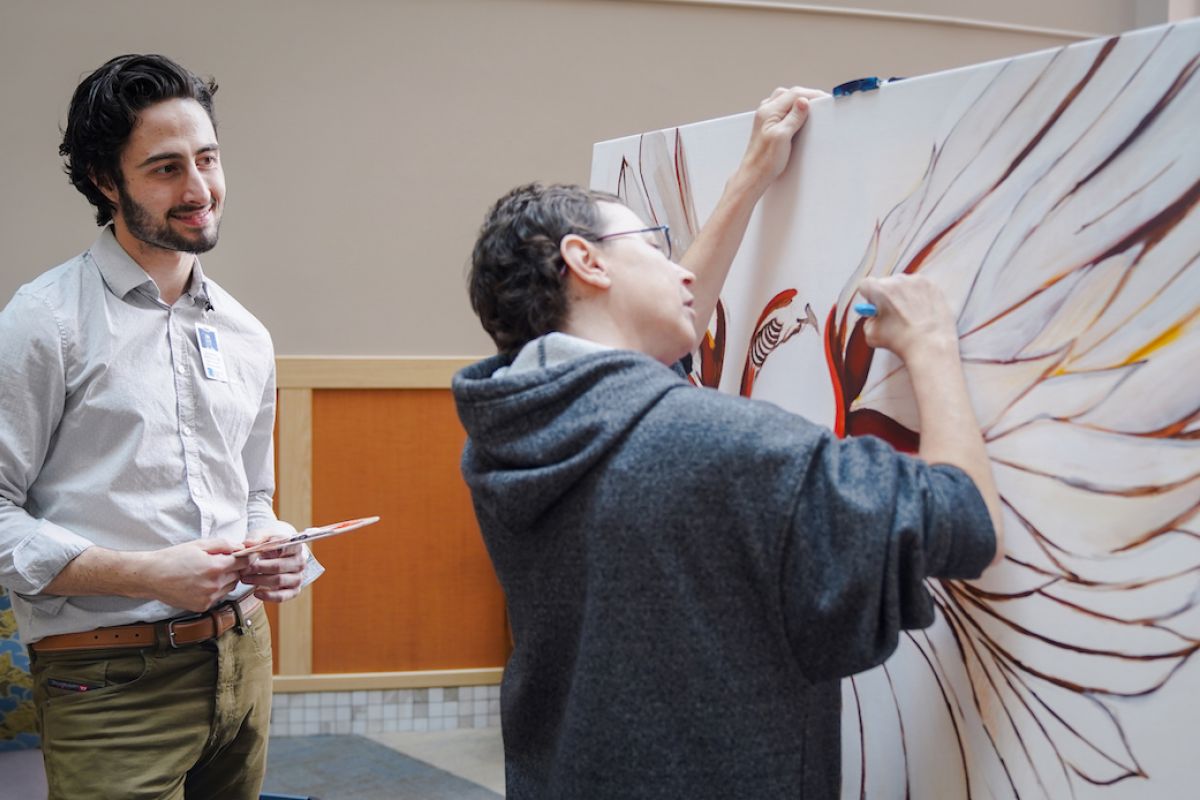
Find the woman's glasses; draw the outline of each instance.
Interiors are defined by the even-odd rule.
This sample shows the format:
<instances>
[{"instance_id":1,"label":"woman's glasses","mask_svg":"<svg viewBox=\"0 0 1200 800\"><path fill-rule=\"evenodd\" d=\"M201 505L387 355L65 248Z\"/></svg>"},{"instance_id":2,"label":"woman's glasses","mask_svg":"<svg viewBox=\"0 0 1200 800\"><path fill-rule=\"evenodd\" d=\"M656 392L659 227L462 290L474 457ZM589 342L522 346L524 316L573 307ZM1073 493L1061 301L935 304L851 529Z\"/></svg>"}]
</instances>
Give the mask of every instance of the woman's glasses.
<instances>
[{"instance_id":1,"label":"woman's glasses","mask_svg":"<svg viewBox=\"0 0 1200 800\"><path fill-rule=\"evenodd\" d=\"M651 233L655 235L654 245L664 253L669 260L672 255L672 244L669 232L669 225L662 225L633 230L612 233L597 237L595 241L599 242L616 237L647 233Z\"/></svg>"}]
</instances>

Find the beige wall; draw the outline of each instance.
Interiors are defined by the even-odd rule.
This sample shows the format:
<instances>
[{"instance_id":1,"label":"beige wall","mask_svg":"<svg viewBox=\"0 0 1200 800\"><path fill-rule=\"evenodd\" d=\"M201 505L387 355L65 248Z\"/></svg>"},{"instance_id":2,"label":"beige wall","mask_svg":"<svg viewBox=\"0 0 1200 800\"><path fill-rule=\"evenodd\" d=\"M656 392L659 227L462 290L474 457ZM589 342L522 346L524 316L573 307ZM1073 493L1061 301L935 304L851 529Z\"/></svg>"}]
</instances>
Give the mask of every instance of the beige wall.
<instances>
[{"instance_id":1,"label":"beige wall","mask_svg":"<svg viewBox=\"0 0 1200 800\"><path fill-rule=\"evenodd\" d=\"M1109 33L1166 19L1192 0L1097 0L994 2L982 0L868 0L830 4L835 12L850 8L972 18L1009 27L786 8L789 3L647 2L640 0L210 0L201 4L164 0L0 0L0 243L0 303L34 275L84 249L96 234L87 205L62 176L55 148L71 91L81 76L117 53L159 51L217 79L221 139L230 193L221 245L204 259L206 270L269 324L281 354L469 355L491 352L464 298L465 261L486 205L514 184L525 180L586 181L592 142L658 127L734 113L750 107L777 83L801 82L823 87L864 75L914 75L1068 43L1071 31Z\"/></svg>"}]
</instances>

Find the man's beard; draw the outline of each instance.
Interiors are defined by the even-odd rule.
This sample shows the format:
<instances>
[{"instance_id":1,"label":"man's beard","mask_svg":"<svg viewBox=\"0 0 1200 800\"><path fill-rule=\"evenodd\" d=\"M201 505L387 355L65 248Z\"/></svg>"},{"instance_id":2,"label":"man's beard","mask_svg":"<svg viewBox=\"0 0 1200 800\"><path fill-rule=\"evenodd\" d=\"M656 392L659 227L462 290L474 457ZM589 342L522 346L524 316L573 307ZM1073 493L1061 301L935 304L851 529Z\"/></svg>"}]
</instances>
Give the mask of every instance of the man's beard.
<instances>
[{"instance_id":1,"label":"man's beard","mask_svg":"<svg viewBox=\"0 0 1200 800\"><path fill-rule=\"evenodd\" d=\"M166 250L195 253L204 253L216 246L219 235L219 217L210 232L200 232L192 239L175 231L166 220L160 223L142 206L132 199L123 188L118 193L118 201L123 220L130 233L141 242ZM193 206L179 206L171 209L169 214L194 212L199 209Z\"/></svg>"}]
</instances>

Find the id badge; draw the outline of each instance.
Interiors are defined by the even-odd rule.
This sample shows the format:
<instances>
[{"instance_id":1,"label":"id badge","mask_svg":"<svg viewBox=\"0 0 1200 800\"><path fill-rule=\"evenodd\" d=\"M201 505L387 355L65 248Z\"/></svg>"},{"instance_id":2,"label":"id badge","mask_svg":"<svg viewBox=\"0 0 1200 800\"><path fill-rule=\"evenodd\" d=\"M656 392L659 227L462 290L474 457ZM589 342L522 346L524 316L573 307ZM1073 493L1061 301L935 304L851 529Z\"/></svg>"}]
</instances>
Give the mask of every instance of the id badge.
<instances>
[{"instance_id":1,"label":"id badge","mask_svg":"<svg viewBox=\"0 0 1200 800\"><path fill-rule=\"evenodd\" d=\"M220 348L217 329L198 322L196 328L203 368L207 379L223 382L228 382L226 368L222 352Z\"/></svg>"}]
</instances>

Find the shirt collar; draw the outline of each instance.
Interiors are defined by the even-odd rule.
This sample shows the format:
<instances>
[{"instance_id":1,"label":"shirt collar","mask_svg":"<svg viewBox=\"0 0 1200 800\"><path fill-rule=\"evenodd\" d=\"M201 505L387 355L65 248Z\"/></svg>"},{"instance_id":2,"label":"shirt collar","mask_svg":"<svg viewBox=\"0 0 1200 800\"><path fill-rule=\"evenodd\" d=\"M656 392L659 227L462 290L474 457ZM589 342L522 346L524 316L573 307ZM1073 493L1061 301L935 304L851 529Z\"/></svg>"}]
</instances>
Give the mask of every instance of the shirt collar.
<instances>
[{"instance_id":1,"label":"shirt collar","mask_svg":"<svg viewBox=\"0 0 1200 800\"><path fill-rule=\"evenodd\" d=\"M159 296L158 288L150 277L124 249L116 239L113 227L110 223L100 233L90 250L91 255L98 267L105 284L114 295L123 299L133 290L144 286L153 297ZM195 257L191 276L185 293L198 302L209 303L208 283L203 273L199 259Z\"/></svg>"},{"instance_id":2,"label":"shirt collar","mask_svg":"<svg viewBox=\"0 0 1200 800\"><path fill-rule=\"evenodd\" d=\"M186 292L192 298L194 303L207 305L211 310L212 305L208 282L204 275L199 258L195 256L191 277Z\"/></svg>"}]
</instances>

